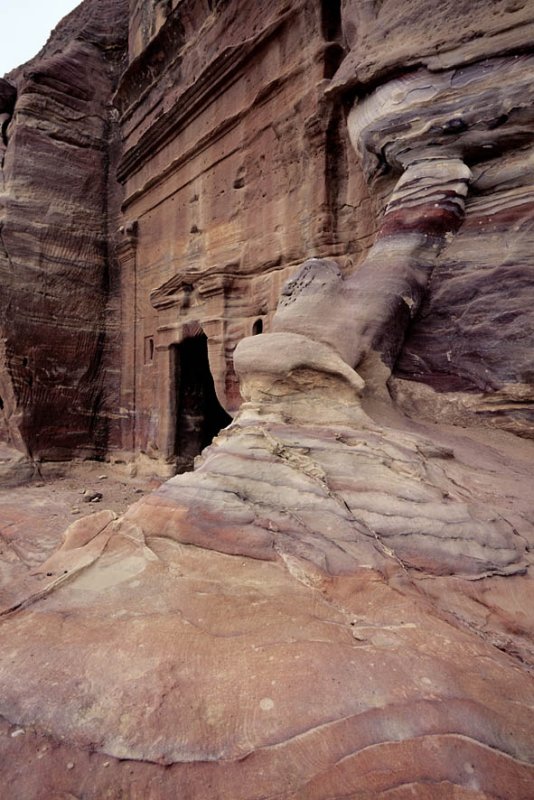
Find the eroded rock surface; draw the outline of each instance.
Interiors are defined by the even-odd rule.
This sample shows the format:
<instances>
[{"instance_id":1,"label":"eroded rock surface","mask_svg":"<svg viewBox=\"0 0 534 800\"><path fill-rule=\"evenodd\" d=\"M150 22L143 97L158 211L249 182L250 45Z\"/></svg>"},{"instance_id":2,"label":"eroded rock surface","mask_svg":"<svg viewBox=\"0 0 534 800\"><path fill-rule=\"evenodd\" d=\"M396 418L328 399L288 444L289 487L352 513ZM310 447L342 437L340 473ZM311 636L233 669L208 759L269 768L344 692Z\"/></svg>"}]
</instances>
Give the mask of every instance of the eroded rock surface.
<instances>
[{"instance_id":1,"label":"eroded rock surface","mask_svg":"<svg viewBox=\"0 0 534 800\"><path fill-rule=\"evenodd\" d=\"M44 733L71 744L38 750L44 779L75 792L77 753L95 752L89 797L96 797L121 776L120 760L140 761L130 795L143 797L162 764L167 767L155 796L168 797L170 776L193 798L212 793L234 798L288 797L403 796L399 785L411 785L420 798L431 779L445 798L458 790L474 797L498 796L506 782L506 797L527 798L532 789L532 729L529 631L507 621L510 593L532 594L529 547L534 539L527 499L530 474L526 463L506 450L507 438L493 447L468 441L455 431L434 431L408 422L392 408L362 396L364 382L332 348L301 333L282 331L242 341L234 359L245 402L237 418L206 452L194 473L173 478L118 519L107 510L72 525L62 547L9 600L1 627L3 716L39 738ZM285 291L281 317L306 306L322 271L339 281L334 264L313 261ZM471 596L474 608L458 605L458 594L473 582L482 584ZM57 774L66 759L74 765L70 779ZM486 597L484 619L476 611L477 595ZM36 671L32 654L47 652Z\"/></svg>"},{"instance_id":2,"label":"eroded rock surface","mask_svg":"<svg viewBox=\"0 0 534 800\"><path fill-rule=\"evenodd\" d=\"M404 4L349 2L343 16L346 41L352 46L329 90L357 90L359 98L349 116L349 128L380 206L387 209L386 257L393 258L396 276L398 260L414 259L424 277L416 304L409 292L410 324L394 367L394 379L390 384L400 404L412 414L459 424L500 427L530 438L533 434L533 398L531 368L533 325L530 298L532 294L532 183L533 141L532 54L525 38L532 29L534 10L529 2L454 3L443 3L434 10L416 0ZM440 184L433 164L450 169L457 158L469 169L461 210L450 203L456 191L444 173ZM459 226L442 227L443 240L436 236L436 212L447 208L457 216ZM391 198L400 171L408 181L409 193L400 204ZM409 242L408 232L419 232L419 253L398 250ZM426 164L424 174L408 179L409 171ZM387 36L389 47L381 47L382 36Z\"/></svg>"},{"instance_id":3,"label":"eroded rock surface","mask_svg":"<svg viewBox=\"0 0 534 800\"><path fill-rule=\"evenodd\" d=\"M114 174L116 117L110 103L123 61L127 25L126 4L116 0L84 3L58 27L40 55L14 72L0 85L0 121L4 140L0 147L0 273L1 277L0 430L12 446L32 458L54 459L103 454L109 445L109 423L106 417L106 398L113 393L113 376L105 371L111 354L118 361L119 351L113 352L113 325L107 326L107 312L117 291L117 277L108 241L109 229L118 212L119 189Z\"/></svg>"},{"instance_id":4,"label":"eroded rock surface","mask_svg":"<svg viewBox=\"0 0 534 800\"><path fill-rule=\"evenodd\" d=\"M462 3L445 3L432 19L419 3L346 1L323 38L343 24L348 55L330 87L331 103L344 91L350 137L367 178L376 212L376 238L353 266L331 258L329 237L283 288L276 313L268 313L269 332L240 340L232 359L243 401L234 418L197 460L195 472L174 477L119 516L106 508L69 526L61 548L21 577L14 575L2 594L0 649L2 783L10 794L25 797L103 797L256 800L530 799L534 793L532 561L533 525L528 359L529 171L532 122L532 56L527 53L530 5L522 2ZM131 146L120 169L133 175L129 205L143 204L165 177L150 175L146 150L181 110L157 105L158 54L177 31L185 85L190 88L195 58L184 45L184 31L193 29L202 74L246 51L249 40L221 50L215 32L241 30L235 7L199 3L195 17L188 1L181 31L178 4L132 5L131 62L121 87ZM181 306L189 336L203 329L193 315L201 293L179 272L151 294L155 309L167 315L155 344L161 363L171 354L173 314ZM148 254L160 216L123 226L122 263L136 270L138 254ZM524 320L521 338L511 317L502 318L503 356L499 357L501 329L490 331L496 289L483 296L484 276L493 269L496 287L509 269L514 276L497 295ZM287 20L311 5L269 8L258 28L271 41L288 42ZM470 423L490 404L486 428L448 426L449 420ZM219 272L206 270L205 294L220 291ZM454 334L439 303L466 327ZM150 99L150 122L138 101L139 85ZM435 421L405 417L406 407ZM471 20L471 8L493 11ZM171 59L167 77L181 65ZM151 430L143 421L132 433Z\"/></svg>"},{"instance_id":5,"label":"eroded rock surface","mask_svg":"<svg viewBox=\"0 0 534 800\"><path fill-rule=\"evenodd\" d=\"M175 785L190 796L316 798L403 796L405 783L423 798L427 781L436 782L441 796L493 797L527 798L531 792L532 680L524 666L532 658L528 632L506 615L519 593L526 605L533 586L526 572L533 535L525 498L530 477L526 463L506 450L506 438L492 446L465 439L455 431L425 429L406 422L388 407L361 408L361 379L314 367L287 333L244 341L236 357L246 402L237 419L206 452L195 473L174 478L116 520L106 511L71 525L63 547L37 570L33 584L11 599L0 628L4 718L25 730L12 745L13 726L2 741L33 755L31 774L25 777L11 761L5 779L30 790L38 776L50 790L75 792L91 762L91 782L84 784L85 797L99 797L113 785L128 785L129 797L144 796L156 780L155 797L170 797ZM259 353L268 353L273 337L286 340L277 370ZM467 585L474 608L456 602ZM476 609L484 601L483 619Z\"/></svg>"}]
</instances>

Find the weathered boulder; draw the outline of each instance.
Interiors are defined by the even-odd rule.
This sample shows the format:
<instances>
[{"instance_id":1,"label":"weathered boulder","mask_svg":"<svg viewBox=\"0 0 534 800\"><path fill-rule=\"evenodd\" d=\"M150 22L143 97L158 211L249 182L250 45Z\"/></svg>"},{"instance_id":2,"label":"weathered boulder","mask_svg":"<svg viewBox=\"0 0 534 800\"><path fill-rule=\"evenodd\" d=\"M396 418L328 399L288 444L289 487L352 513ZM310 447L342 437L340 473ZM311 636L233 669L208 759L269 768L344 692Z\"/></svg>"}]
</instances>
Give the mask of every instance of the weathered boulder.
<instances>
[{"instance_id":1,"label":"weathered boulder","mask_svg":"<svg viewBox=\"0 0 534 800\"><path fill-rule=\"evenodd\" d=\"M342 0L342 18L344 38L349 51L334 79L335 88L352 88L375 85L397 74L404 73L422 65L434 72L460 67L508 52L513 54L528 49L530 32L534 19L534 9L528 0L444 0L430 3L425 0L405 0L401 3L391 0L373 0L363 3L358 0Z\"/></svg>"}]
</instances>

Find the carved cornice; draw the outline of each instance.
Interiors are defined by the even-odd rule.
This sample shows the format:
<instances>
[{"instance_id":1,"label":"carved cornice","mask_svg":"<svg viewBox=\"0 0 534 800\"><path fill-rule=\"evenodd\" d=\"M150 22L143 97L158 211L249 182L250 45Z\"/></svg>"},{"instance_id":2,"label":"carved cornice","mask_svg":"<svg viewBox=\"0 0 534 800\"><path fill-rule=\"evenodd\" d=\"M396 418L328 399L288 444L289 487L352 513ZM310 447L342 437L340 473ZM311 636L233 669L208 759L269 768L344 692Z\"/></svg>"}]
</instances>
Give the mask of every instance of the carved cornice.
<instances>
[{"instance_id":1,"label":"carved cornice","mask_svg":"<svg viewBox=\"0 0 534 800\"><path fill-rule=\"evenodd\" d=\"M157 288L151 291L150 296L150 300L151 304L156 310L160 311L173 306L183 307L193 291L194 283L194 279L192 275L188 275L181 273L174 276Z\"/></svg>"},{"instance_id":2,"label":"carved cornice","mask_svg":"<svg viewBox=\"0 0 534 800\"><path fill-rule=\"evenodd\" d=\"M150 300L153 307L158 311L175 306L182 308L189 305L192 294L196 293L197 299L203 300L226 293L234 281L235 276L221 271L204 273L194 272L185 272L176 274L150 293Z\"/></svg>"},{"instance_id":3,"label":"carved cornice","mask_svg":"<svg viewBox=\"0 0 534 800\"><path fill-rule=\"evenodd\" d=\"M126 151L118 166L117 174L119 181L123 182L142 167L146 160L162 149L168 140L191 123L194 118L205 108L211 104L224 92L228 85L234 82L243 74L248 60L258 47L270 38L291 18L301 9L301 3L297 6L288 9L255 36L235 46L226 49L210 63L192 86L187 87L170 110L156 120L150 128L143 134L138 143Z\"/></svg>"},{"instance_id":4,"label":"carved cornice","mask_svg":"<svg viewBox=\"0 0 534 800\"><path fill-rule=\"evenodd\" d=\"M237 113L228 115L221 123L210 130L203 136L197 139L192 146L181 151L160 170L147 179L142 185L126 197L122 205L122 211L126 212L129 207L150 190L161 184L173 173L178 170L195 156L199 154L225 135L233 128L239 125L250 112L251 107L257 106L268 101L275 93L281 92L288 82L293 80L307 68L301 64L280 76L276 76L257 93L251 105L241 109ZM233 152L241 149L242 145L238 143Z\"/></svg>"}]
</instances>

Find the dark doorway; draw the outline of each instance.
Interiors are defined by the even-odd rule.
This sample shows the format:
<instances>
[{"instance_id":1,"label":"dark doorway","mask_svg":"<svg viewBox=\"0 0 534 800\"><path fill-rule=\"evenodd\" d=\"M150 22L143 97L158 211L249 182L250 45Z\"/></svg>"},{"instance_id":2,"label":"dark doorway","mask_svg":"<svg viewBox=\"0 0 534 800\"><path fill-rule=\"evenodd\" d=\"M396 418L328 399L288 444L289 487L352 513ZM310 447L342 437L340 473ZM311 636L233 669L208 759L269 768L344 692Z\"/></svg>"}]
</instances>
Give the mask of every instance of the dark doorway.
<instances>
[{"instance_id":1,"label":"dark doorway","mask_svg":"<svg viewBox=\"0 0 534 800\"><path fill-rule=\"evenodd\" d=\"M341 10L341 4L340 0L323 0L321 4L322 28L323 35L326 41L333 41L337 39L341 36L342 21Z\"/></svg>"},{"instance_id":2,"label":"dark doorway","mask_svg":"<svg viewBox=\"0 0 534 800\"><path fill-rule=\"evenodd\" d=\"M174 346L176 407L175 449L177 472L192 470L194 458L208 445L221 429L229 424L232 419L222 407L217 398L209 365L206 335L203 333L184 340L180 345Z\"/></svg>"}]
</instances>

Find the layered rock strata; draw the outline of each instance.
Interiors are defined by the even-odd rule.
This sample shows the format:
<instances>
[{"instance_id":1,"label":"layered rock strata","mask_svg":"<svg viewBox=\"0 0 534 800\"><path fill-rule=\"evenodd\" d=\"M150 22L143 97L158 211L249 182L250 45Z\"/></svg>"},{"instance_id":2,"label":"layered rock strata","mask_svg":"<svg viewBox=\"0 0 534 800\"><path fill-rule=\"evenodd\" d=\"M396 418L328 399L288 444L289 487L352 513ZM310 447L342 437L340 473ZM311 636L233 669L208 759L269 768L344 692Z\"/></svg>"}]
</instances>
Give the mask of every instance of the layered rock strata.
<instances>
[{"instance_id":1,"label":"layered rock strata","mask_svg":"<svg viewBox=\"0 0 534 800\"><path fill-rule=\"evenodd\" d=\"M110 409L105 398L113 395L113 370L106 372L106 359L118 360L118 352L110 350L112 328L106 333L106 314L112 293L118 289L113 259L108 247L108 226L118 211L118 188L113 175L114 114L110 102L121 66L127 19L125 3L110 0L103 3L86 2L59 27L39 56L10 75L9 91L0 93L3 136L1 170L0 238L1 312L0 392L4 422L4 437L17 449L34 459L64 459L77 455L101 455L108 449Z\"/></svg>"},{"instance_id":2,"label":"layered rock strata","mask_svg":"<svg viewBox=\"0 0 534 800\"><path fill-rule=\"evenodd\" d=\"M527 631L505 621L515 591L527 599L533 587L526 573L533 533L526 501L529 469L502 446L488 447L447 432L412 426L386 406L361 400L363 381L330 346L298 333L278 332L243 341L235 357L245 402L236 420L205 453L195 472L172 479L117 520L107 511L70 526L63 547L7 598L0 630L4 718L20 728L20 755L33 748L38 757L29 775L18 772L18 757L8 763L7 784L30 791L36 779L50 792L77 792L83 780L85 797L98 797L115 785L126 787L130 796L171 797L177 788L190 797L264 798L404 797L407 790L422 798L430 781L436 796L527 798L533 789L531 681L524 665L532 657ZM458 615L456 593L474 581L487 592L484 620L464 603ZM310 286L287 290L295 308L309 299ZM35 653L46 653L35 670ZM437 581L440 602L431 599Z\"/></svg>"},{"instance_id":3,"label":"layered rock strata","mask_svg":"<svg viewBox=\"0 0 534 800\"><path fill-rule=\"evenodd\" d=\"M455 4L464 42L450 25L440 28L416 0L404 4L344 2L340 7L350 54L330 86L349 102L348 129L373 195L378 232L366 255L358 250L354 266L329 260L330 237L283 287L277 312L259 315L270 331L240 340L233 357L243 402L233 421L198 458L195 471L173 478L118 518L107 510L70 526L61 548L41 565L3 589L0 633L3 784L18 796L112 796L298 800L440 798L528 800L534 794L532 513L531 484L532 445L525 408L518 414L517 399L532 386L526 373L529 310L521 292L528 284L529 242L529 190L526 184L532 121L532 56L513 50L527 45L530 8L520 1L484 3L494 14L468 21L468 4ZM134 273L149 262L168 198L158 194L166 181L200 177L184 160L166 170L177 140L188 142L178 106L159 106L155 75L161 76L162 45L175 44L180 56L162 71L206 125L222 108L196 106L194 63L206 80L214 74L210 51L221 68L260 43L236 41L241 21L231 4L133 4L132 60L119 92L129 142L120 171L131 193L124 207L144 210L123 225L121 255L133 295L132 331L155 317L148 307L148 276ZM160 353L162 368L183 338L196 336L227 311L200 309L202 294L224 295L223 273L207 268L201 275L178 271L153 287L151 306L164 316L159 329L143 338L143 357ZM492 296L480 292L495 240L489 220L503 204L496 230L510 249L508 264L497 244L499 267L521 277L501 293L508 308L524 309L524 342L507 317L502 319L506 356L498 359L499 337L479 321ZM325 21L323 15L304 25L303 6L265 8L258 39L270 42L264 62L280 64L272 41L288 44ZM462 428L408 419L391 400L388 386L406 406L468 422L487 393L495 404L485 421L520 433ZM444 349L451 325L427 309L447 297L479 356ZM159 424L157 413L124 432L145 449ZM166 397L170 373L160 370L161 384L134 378L124 396L133 409L139 387L155 386ZM172 456L170 431L162 424L151 455ZM178 19L200 49L188 53ZM390 48L372 47L391 25ZM132 375L140 368L139 343L133 344ZM215 34L225 29L231 46L225 51ZM442 405L423 386L424 382L439 389ZM235 242L216 226L224 248ZM407 56L407 23L414 32ZM211 160L206 174L222 175ZM429 356L421 368L417 347Z\"/></svg>"},{"instance_id":4,"label":"layered rock strata","mask_svg":"<svg viewBox=\"0 0 534 800\"><path fill-rule=\"evenodd\" d=\"M390 382L398 401L411 413L462 424L501 427L530 438L533 433L533 385L530 365L533 330L530 296L532 292L532 187L533 139L532 56L529 52L529 33L533 28L533 5L523 2L482 4L488 13L477 13L472 4L441 4L438 11L414 0L408 4L347 2L343 16L345 36L352 48L333 81L330 91L358 92L359 97L348 123L380 207L385 206L400 172L413 162L460 158L471 172L462 225L456 236L448 236L427 259L430 268L420 306L412 306L411 321ZM400 235L409 223L422 233L431 214L418 214L414 206L411 221L399 220ZM464 31L460 41L450 23L453 18ZM386 34L391 47L379 48L379 37ZM414 183L414 204L423 195ZM449 23L438 26L434 11ZM405 38L406 25L411 25L410 37Z\"/></svg>"}]
</instances>

